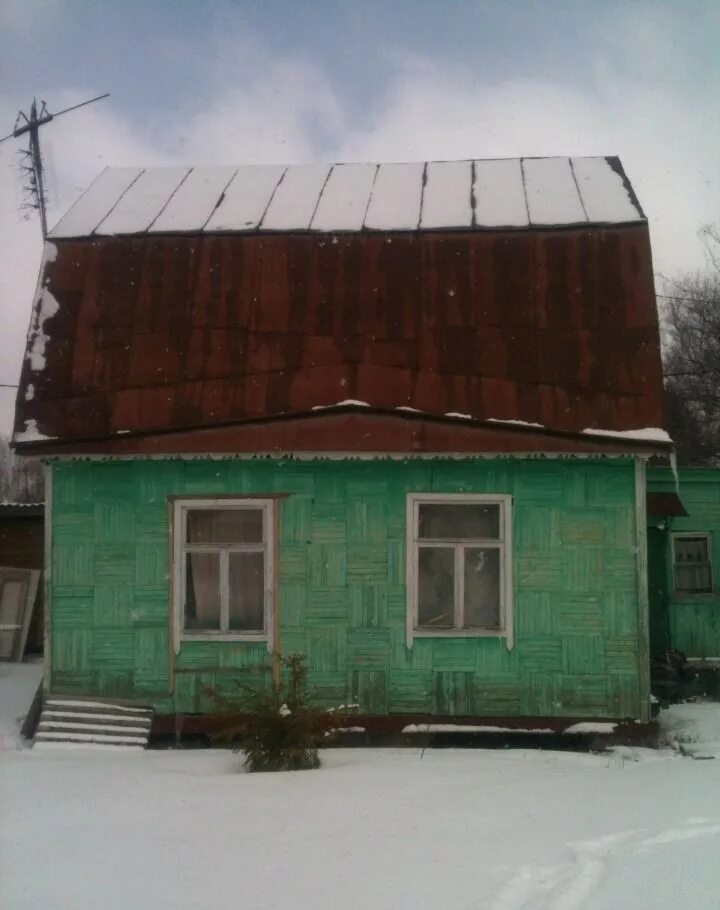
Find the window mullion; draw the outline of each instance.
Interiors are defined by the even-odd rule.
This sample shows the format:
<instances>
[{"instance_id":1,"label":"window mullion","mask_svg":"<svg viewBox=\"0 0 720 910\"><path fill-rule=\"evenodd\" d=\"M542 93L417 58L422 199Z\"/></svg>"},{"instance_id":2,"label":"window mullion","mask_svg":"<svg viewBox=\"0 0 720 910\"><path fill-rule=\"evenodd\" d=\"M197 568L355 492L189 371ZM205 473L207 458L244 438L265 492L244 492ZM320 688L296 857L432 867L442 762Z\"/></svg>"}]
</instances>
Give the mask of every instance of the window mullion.
<instances>
[{"instance_id":1,"label":"window mullion","mask_svg":"<svg viewBox=\"0 0 720 910\"><path fill-rule=\"evenodd\" d=\"M226 549L221 549L219 553L220 571L220 630L226 633L229 629L229 551Z\"/></svg>"},{"instance_id":2,"label":"window mullion","mask_svg":"<svg viewBox=\"0 0 720 910\"><path fill-rule=\"evenodd\" d=\"M454 549L455 559L454 563L455 571L455 583L454 628L462 628L464 625L464 548L462 544L455 544Z\"/></svg>"}]
</instances>

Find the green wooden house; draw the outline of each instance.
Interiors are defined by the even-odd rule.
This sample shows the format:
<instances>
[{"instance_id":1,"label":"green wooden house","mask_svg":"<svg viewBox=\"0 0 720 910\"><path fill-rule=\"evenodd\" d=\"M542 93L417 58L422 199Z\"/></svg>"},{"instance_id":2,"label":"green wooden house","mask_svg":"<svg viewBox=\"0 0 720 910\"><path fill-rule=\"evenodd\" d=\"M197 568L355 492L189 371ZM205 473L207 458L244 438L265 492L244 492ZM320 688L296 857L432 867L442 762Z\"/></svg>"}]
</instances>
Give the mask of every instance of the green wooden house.
<instances>
[{"instance_id":1,"label":"green wooden house","mask_svg":"<svg viewBox=\"0 0 720 910\"><path fill-rule=\"evenodd\" d=\"M648 541L651 650L658 653L669 648L680 650L693 662L711 667L720 667L720 593L718 589L717 572L720 565L720 471L712 468L681 468L676 476L670 469L652 468L648 470Z\"/></svg>"},{"instance_id":2,"label":"green wooden house","mask_svg":"<svg viewBox=\"0 0 720 910\"><path fill-rule=\"evenodd\" d=\"M213 712L205 688L232 689L236 681L270 686L278 673L277 654L305 654L313 696L328 706L357 701L366 724L390 729L430 718L566 726L580 719L649 720L645 460L667 449L651 253L646 220L617 158L555 158L398 164L285 167L107 169L59 222L46 244L18 398L14 443L21 452L45 455L47 466L47 634L45 683L48 691L137 701L169 718Z\"/></svg>"}]
</instances>

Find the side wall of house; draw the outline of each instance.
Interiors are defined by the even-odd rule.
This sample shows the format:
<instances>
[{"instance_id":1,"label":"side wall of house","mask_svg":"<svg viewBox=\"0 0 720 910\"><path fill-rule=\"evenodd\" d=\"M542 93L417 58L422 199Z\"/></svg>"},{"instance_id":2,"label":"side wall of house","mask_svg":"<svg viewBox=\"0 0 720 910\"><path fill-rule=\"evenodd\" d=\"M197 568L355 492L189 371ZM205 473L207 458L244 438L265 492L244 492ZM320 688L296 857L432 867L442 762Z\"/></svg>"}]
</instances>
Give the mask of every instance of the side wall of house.
<instances>
[{"instance_id":1,"label":"side wall of house","mask_svg":"<svg viewBox=\"0 0 720 910\"><path fill-rule=\"evenodd\" d=\"M670 535L675 532L696 532L710 534L713 577L713 594L685 594L675 590L673 571L673 554L671 540L667 547L667 582L670 640L671 646L684 652L688 657L703 658L720 656L720 469L685 468L679 471L679 494L688 516L665 520L664 525ZM675 493L676 483L671 471L663 469L651 469L648 473L648 489L652 492Z\"/></svg>"},{"instance_id":2,"label":"side wall of house","mask_svg":"<svg viewBox=\"0 0 720 910\"><path fill-rule=\"evenodd\" d=\"M184 642L176 657L169 647L168 496L282 494L279 517L279 616L281 651L307 654L312 690L329 705L356 699L364 713L429 713L457 715L643 717L649 695L644 682L636 546L635 472L633 460L492 459L376 461L178 460L58 461L53 464L50 690L140 699L167 713L212 710L204 687L226 688L237 680L270 679L270 660L265 644L228 642ZM406 497L409 492L487 492L513 495L514 648L497 638L423 638L406 647Z\"/></svg>"}]
</instances>

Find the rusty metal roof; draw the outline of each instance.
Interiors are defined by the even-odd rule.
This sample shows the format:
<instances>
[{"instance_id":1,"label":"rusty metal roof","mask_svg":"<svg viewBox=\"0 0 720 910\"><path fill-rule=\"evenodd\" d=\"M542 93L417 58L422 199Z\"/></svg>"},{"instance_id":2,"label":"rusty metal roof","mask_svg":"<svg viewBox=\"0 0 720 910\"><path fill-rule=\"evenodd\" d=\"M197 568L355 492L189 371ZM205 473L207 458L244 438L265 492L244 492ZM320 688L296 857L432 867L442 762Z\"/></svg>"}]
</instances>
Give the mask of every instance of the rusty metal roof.
<instances>
[{"instance_id":1,"label":"rusty metal roof","mask_svg":"<svg viewBox=\"0 0 720 910\"><path fill-rule=\"evenodd\" d=\"M638 223L646 219L617 157L556 157L426 162L398 164L347 164L290 166L107 168L51 231L50 239L130 234L202 233L293 231L386 231L552 227L578 225Z\"/></svg>"},{"instance_id":2,"label":"rusty metal roof","mask_svg":"<svg viewBox=\"0 0 720 910\"><path fill-rule=\"evenodd\" d=\"M413 445L430 451L436 437L452 450L453 428L434 434L428 430L433 419L468 428L458 449L492 449L488 431L494 429L498 449L523 447L517 436L525 431L531 450L543 450L542 434L574 434L583 438L583 450L608 451L609 446L646 449L657 437L645 429L665 427L658 329L648 229L645 225L557 230L315 233L254 233L97 237L48 243L31 325L17 404L15 442L20 446L68 447L92 439L109 448L108 440L205 430L251 422L320 416L335 406L382 414L398 426L422 415L422 432L413 432ZM302 435L302 445L320 451L344 448L330 421L314 421ZM592 436L591 429L627 436ZM469 429L484 421L484 432Z\"/></svg>"}]
</instances>

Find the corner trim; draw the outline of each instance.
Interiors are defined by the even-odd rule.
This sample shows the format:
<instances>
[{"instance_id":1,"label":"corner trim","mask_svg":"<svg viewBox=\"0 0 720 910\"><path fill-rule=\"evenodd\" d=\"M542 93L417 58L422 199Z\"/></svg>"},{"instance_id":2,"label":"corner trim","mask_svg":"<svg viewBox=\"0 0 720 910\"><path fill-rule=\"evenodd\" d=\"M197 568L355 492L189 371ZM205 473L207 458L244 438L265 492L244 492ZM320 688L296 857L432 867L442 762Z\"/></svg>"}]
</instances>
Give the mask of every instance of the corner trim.
<instances>
[{"instance_id":1,"label":"corner trim","mask_svg":"<svg viewBox=\"0 0 720 910\"><path fill-rule=\"evenodd\" d=\"M51 689L51 638L52 594L52 544L53 500L52 464L44 463L44 470L45 510L44 515L44 562L43 585L44 614L43 629L43 691L47 694Z\"/></svg>"},{"instance_id":2,"label":"corner trim","mask_svg":"<svg viewBox=\"0 0 720 910\"><path fill-rule=\"evenodd\" d=\"M647 520L646 497L646 461L642 458L635 458L635 506L636 540L637 595L638 603L638 669L640 689L640 722L650 722L650 716L649 612L648 580L647 573Z\"/></svg>"}]
</instances>

